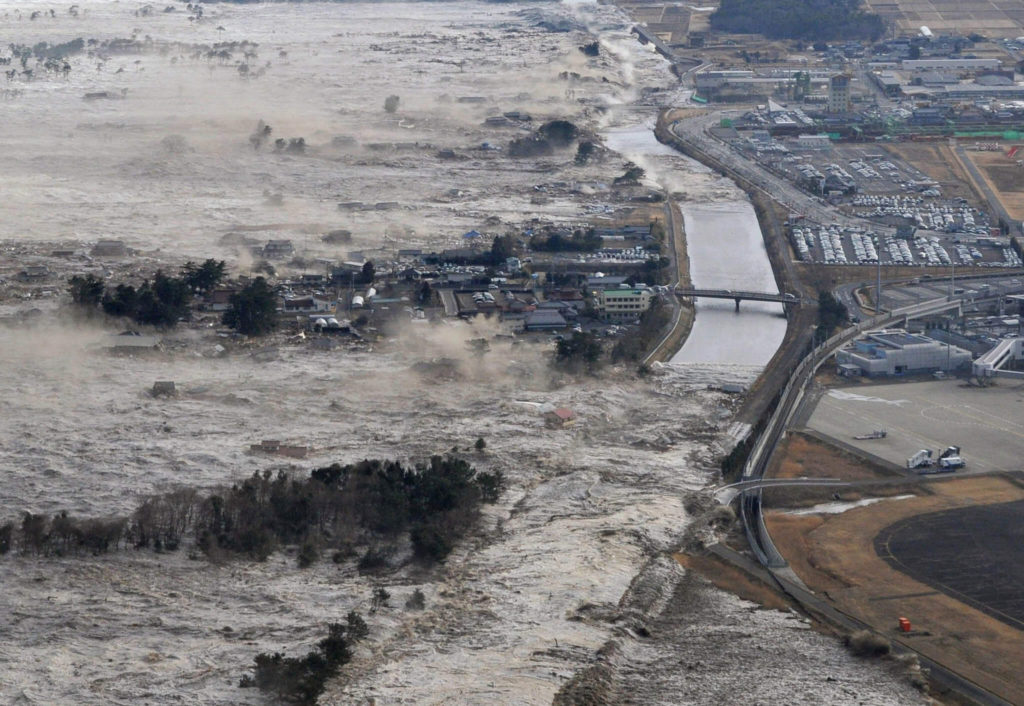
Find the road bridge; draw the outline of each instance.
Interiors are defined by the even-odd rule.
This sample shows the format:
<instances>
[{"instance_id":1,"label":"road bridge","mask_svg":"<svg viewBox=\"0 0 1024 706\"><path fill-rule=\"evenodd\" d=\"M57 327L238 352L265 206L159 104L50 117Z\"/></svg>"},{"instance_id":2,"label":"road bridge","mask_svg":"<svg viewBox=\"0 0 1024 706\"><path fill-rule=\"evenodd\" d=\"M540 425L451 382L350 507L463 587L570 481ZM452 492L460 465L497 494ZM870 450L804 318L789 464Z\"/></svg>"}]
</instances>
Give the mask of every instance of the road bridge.
<instances>
[{"instance_id":1,"label":"road bridge","mask_svg":"<svg viewBox=\"0 0 1024 706\"><path fill-rule=\"evenodd\" d=\"M678 296L700 298L734 299L737 313L739 310L740 302L744 300L752 301L775 302L786 304L799 304L800 300L799 296L788 293L772 293L719 289L705 289L676 287L675 292Z\"/></svg>"},{"instance_id":2,"label":"road bridge","mask_svg":"<svg viewBox=\"0 0 1024 706\"><path fill-rule=\"evenodd\" d=\"M846 487L852 485L852 482L833 478L807 478L785 479L765 479L761 478L742 481L718 488L714 494L721 504L730 504L734 498L745 491L775 487L786 487L803 486L820 487L825 486Z\"/></svg>"}]
</instances>

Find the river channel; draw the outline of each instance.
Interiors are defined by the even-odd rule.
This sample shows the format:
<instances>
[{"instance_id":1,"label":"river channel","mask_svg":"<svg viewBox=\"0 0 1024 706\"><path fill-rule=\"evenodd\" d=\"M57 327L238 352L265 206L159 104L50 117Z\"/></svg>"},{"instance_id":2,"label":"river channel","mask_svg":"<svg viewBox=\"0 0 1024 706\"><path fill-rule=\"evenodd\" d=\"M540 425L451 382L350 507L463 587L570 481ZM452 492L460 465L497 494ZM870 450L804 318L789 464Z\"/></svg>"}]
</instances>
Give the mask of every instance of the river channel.
<instances>
[{"instance_id":1,"label":"river channel","mask_svg":"<svg viewBox=\"0 0 1024 706\"><path fill-rule=\"evenodd\" d=\"M678 202L683 214L692 285L698 288L778 292L757 219L751 203L733 186L730 195L723 199L691 197ZM717 364L764 368L783 340L786 326L781 304L743 301L737 314L733 300L704 299L696 301L696 317L690 334L683 346L671 359L672 364ZM611 128L604 133L608 146L646 169L649 177L671 191L697 194L703 190L696 183L709 180L709 170L657 141L650 125L640 125Z\"/></svg>"}]
</instances>

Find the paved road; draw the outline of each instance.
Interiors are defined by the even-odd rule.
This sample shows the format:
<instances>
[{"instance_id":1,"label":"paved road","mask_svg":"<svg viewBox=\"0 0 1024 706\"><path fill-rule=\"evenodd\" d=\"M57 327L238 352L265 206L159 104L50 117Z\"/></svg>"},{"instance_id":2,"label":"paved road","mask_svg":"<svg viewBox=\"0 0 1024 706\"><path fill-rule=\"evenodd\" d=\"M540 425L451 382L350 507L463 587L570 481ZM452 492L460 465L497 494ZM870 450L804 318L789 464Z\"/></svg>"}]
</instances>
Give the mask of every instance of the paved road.
<instances>
[{"instance_id":1,"label":"paved road","mask_svg":"<svg viewBox=\"0 0 1024 706\"><path fill-rule=\"evenodd\" d=\"M671 244L665 255L670 258L670 267L673 273L672 282L668 285L673 291L680 286L680 262L676 244L685 237L681 232L680 225L675 218L675 204L669 199L665 204L666 222L666 236ZM673 311L671 318L671 325L665 334L642 361L642 365L648 365L657 360L664 360L666 351L665 347L679 331L680 327L684 326L683 319L684 307L674 294L666 298ZM674 345L667 357L676 351ZM679 342L680 346L686 342L684 337Z\"/></svg>"}]
</instances>

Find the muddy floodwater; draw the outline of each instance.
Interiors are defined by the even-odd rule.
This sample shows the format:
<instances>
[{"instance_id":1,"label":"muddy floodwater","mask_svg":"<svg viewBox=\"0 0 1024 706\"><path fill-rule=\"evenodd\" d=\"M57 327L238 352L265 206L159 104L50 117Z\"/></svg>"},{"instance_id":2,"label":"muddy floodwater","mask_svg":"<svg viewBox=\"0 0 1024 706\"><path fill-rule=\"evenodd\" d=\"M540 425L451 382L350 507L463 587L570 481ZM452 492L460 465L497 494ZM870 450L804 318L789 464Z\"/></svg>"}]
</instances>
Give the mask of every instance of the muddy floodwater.
<instances>
[{"instance_id":1,"label":"muddy floodwater","mask_svg":"<svg viewBox=\"0 0 1024 706\"><path fill-rule=\"evenodd\" d=\"M916 704L923 700L898 670L852 658L836 639L812 631L806 620L725 594L671 558L691 533L714 540L704 519L739 399L707 388L717 374L755 376L785 321L743 304L743 345L692 353L692 366L667 366L641 379L629 365L576 379L550 370L551 340L519 341L488 321L398 325L391 339L318 348L299 334L256 343L231 338L212 318L162 333L162 351L110 357L101 347L121 326L67 316L64 276L80 272L139 281L161 266L175 271L186 258L224 257L232 277L251 270L246 238L293 240L302 263L278 263L284 275L314 272L358 252L451 248L471 227L502 234L533 218L564 225L618 212L608 183L634 160L647 170L647 185L671 192L684 205L697 284L771 286L756 225L733 185L687 159L649 147L654 94L671 103L674 82L667 63L636 42L630 18L613 6L588 3L202 3L201 19L182 2L11 0L0 7L1 58L11 58L7 44L84 42L65 71L39 68L2 79L4 216L0 221L0 391L0 522L19 522L25 511L81 517L125 516L150 494L185 486L207 491L264 471L305 475L318 466L367 458L420 459L457 448L480 470L501 470L508 482L497 503L484 508L478 530L437 567L408 564L368 577L344 557L300 570L292 547L259 562L212 563L188 547L168 553L123 548L113 554L38 557L15 550L0 558L0 703L20 705L270 704L271 700L237 685L260 651L302 655L351 609L365 615L370 631L321 704L549 704L560 690L608 655L607 703ZM503 147L550 119L571 119L611 149L591 164L577 166L570 151L533 159L511 160ZM249 447L267 438L311 449L304 460L253 454ZM711 317L701 304L692 341L735 338ZM21 267L46 264L60 274L44 284L9 286ZM252 142L260 119L284 142L303 137L304 153ZM121 239L133 252L117 261L86 254L98 239ZM579 421L566 429L545 426L544 411L570 406ZM749 250L744 277L720 269L737 248ZM352 230L352 243L332 246L318 237L331 228ZM175 381L177 396L156 399L147 393L156 381ZM384 585L393 598L373 611L372 594ZM529 113L533 125L485 120ZM452 377L423 374L442 357ZM426 597L422 611L405 607L416 588ZM588 59L578 47L598 39L601 55ZM401 97L394 115L382 109L388 94ZM481 337L493 342L488 353L469 352ZM740 358L738 351L764 347L764 357Z\"/></svg>"}]
</instances>

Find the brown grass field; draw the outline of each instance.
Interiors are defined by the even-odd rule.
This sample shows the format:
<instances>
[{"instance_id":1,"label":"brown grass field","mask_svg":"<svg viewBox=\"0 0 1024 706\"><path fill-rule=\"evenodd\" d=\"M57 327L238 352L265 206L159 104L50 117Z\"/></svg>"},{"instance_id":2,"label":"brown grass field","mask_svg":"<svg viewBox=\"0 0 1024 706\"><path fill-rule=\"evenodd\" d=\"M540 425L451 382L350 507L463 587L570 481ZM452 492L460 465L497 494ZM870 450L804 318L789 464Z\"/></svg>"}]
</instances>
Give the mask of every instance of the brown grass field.
<instances>
[{"instance_id":1,"label":"brown grass field","mask_svg":"<svg viewBox=\"0 0 1024 706\"><path fill-rule=\"evenodd\" d=\"M1016 164L1017 160L1024 160L1024 150L1019 151L1013 158L1008 158L1004 152L986 152L966 150L966 154L977 167L1002 203L1011 217L1017 220L1024 220L1024 167ZM1009 149L1011 145L1007 144L1005 148Z\"/></svg>"},{"instance_id":2,"label":"brown grass field","mask_svg":"<svg viewBox=\"0 0 1024 706\"><path fill-rule=\"evenodd\" d=\"M939 183L944 198L965 198L976 207L985 208L985 200L971 188L970 179L955 157L949 146L943 143L931 142L905 142L886 145L884 149L900 159L914 166Z\"/></svg>"},{"instance_id":3,"label":"brown grass field","mask_svg":"<svg viewBox=\"0 0 1024 706\"><path fill-rule=\"evenodd\" d=\"M779 446L766 472L766 477L774 478L825 477L846 480L871 480L884 478L892 475L855 455L838 449L831 445L814 438L798 432L789 432Z\"/></svg>"}]
</instances>

